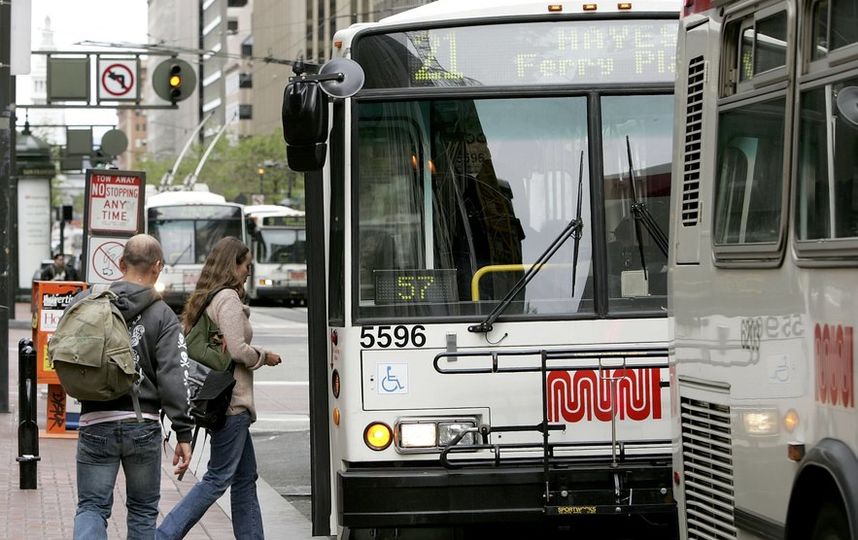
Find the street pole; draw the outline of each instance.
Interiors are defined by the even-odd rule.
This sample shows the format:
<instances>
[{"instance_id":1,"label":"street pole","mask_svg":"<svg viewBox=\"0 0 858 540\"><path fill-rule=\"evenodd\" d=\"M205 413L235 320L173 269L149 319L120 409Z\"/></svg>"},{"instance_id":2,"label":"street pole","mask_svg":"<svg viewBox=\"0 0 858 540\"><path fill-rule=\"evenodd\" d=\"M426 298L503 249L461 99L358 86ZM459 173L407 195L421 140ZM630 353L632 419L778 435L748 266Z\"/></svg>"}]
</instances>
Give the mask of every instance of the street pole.
<instances>
[{"instance_id":1,"label":"street pole","mask_svg":"<svg viewBox=\"0 0 858 540\"><path fill-rule=\"evenodd\" d=\"M10 185L13 174L12 167L12 156L14 152L13 132L14 128L13 113L11 109L12 81L10 66L11 48L11 2L0 2L0 413L9 413L9 366L8 325L10 317L10 308L14 311L14 295L11 289L10 272L10 216L12 208L10 201Z\"/></svg>"}]
</instances>

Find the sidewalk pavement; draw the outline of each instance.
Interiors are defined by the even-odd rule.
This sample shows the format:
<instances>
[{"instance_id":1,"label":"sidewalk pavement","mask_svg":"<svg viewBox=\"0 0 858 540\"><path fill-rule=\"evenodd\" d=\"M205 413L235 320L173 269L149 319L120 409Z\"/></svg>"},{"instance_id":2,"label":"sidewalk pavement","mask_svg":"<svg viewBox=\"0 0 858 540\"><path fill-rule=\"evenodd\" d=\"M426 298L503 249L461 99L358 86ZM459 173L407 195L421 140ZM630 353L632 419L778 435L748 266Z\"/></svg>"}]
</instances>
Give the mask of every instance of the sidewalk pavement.
<instances>
[{"instance_id":1,"label":"sidewalk pavement","mask_svg":"<svg viewBox=\"0 0 858 540\"><path fill-rule=\"evenodd\" d=\"M16 460L18 453L17 427L18 423L18 371L17 342L22 337L29 337L29 332L19 331L30 328L30 305L18 303L16 307L16 319L10 321L9 342L9 398L10 412L0 414L0 514L6 518L0 521L0 538L36 540L41 539L72 539L76 499L76 474L75 469L76 439L39 438L40 460L37 465L37 490L20 490L20 467ZM257 484L266 537L270 539L311 539L310 522L260 477ZM168 447L163 451L161 477L160 521L204 474L208 451L208 441L203 449L198 442L191 468L180 483L172 473L173 447ZM192 540L205 539L220 540L234 538L231 525L228 492L204 516L185 538ZM109 539L126 538L125 481L120 469L114 493L113 513L108 522ZM276 396L260 395L256 399L259 411L272 412L283 410L283 404L277 402ZM37 397L39 410L37 418L41 432L45 430L45 398Z\"/></svg>"}]
</instances>

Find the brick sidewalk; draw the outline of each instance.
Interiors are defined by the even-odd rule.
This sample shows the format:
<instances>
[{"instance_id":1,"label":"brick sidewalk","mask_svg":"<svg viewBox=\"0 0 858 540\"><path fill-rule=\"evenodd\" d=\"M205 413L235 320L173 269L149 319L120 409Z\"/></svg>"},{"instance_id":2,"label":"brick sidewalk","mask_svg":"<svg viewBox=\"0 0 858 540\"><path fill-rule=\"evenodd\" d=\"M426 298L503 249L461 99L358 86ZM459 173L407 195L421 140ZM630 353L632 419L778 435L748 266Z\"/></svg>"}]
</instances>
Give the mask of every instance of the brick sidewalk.
<instances>
[{"instance_id":1,"label":"brick sidewalk","mask_svg":"<svg viewBox=\"0 0 858 540\"><path fill-rule=\"evenodd\" d=\"M0 508L4 509L6 517L0 525L0 538L57 539L68 539L72 537L76 500L75 456L77 440L73 439L59 439L39 438L40 460L37 466L37 490L20 490L20 468L17 462L17 391L10 398L13 411L9 414L0 414L0 463L6 463L6 467L0 467ZM160 520L196 482L197 478L188 472L181 483L172 475L172 448L167 448L162 459ZM218 539L233 538L231 521L219 505L213 505L186 538L191 539ZM126 520L124 475L120 468L114 495L113 513L108 523L109 538L121 539L126 537Z\"/></svg>"}]
</instances>

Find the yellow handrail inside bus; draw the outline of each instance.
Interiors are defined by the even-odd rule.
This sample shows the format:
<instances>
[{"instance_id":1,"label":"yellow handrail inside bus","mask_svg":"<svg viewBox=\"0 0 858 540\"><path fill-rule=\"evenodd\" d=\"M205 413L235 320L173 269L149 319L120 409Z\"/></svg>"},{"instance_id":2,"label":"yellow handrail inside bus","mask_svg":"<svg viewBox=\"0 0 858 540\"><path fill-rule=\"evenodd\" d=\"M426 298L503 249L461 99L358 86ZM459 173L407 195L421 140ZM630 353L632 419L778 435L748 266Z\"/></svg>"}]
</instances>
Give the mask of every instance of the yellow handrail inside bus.
<instances>
[{"instance_id":1,"label":"yellow handrail inside bus","mask_svg":"<svg viewBox=\"0 0 858 540\"><path fill-rule=\"evenodd\" d=\"M526 271L531 268L534 264L505 264L501 265L491 265L485 266L476 271L472 279L471 287L472 293L472 301L477 302L480 300L479 295L479 282L482 276L488 273L519 271Z\"/></svg>"}]
</instances>

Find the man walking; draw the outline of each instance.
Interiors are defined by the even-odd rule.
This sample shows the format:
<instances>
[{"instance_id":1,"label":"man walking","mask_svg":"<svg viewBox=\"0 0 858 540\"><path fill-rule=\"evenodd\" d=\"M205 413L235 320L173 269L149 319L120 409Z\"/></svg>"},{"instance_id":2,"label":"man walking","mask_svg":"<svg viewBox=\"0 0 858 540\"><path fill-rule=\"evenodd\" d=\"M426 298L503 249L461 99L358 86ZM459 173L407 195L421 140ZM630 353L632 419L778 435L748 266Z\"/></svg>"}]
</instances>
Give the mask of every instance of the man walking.
<instances>
[{"instance_id":1,"label":"man walking","mask_svg":"<svg viewBox=\"0 0 858 540\"><path fill-rule=\"evenodd\" d=\"M130 394L111 401L82 401L76 462L77 474L78 504L74 522L74 538L78 540L107 539L106 525L112 509L114 487L120 463L126 479L127 501L127 538L151 540L154 536L160 495L161 441L159 412L162 408L170 419L178 441L173 459L176 474L183 473L189 464L192 421L188 415L189 399L186 369L186 348L177 317L153 288L163 266L163 252L156 238L142 234L128 239L119 263L124 278L109 287L118 297L115 303L128 325L135 364L141 381L138 392L143 421L138 421ZM73 302L77 302L90 291L83 291Z\"/></svg>"}]
</instances>

